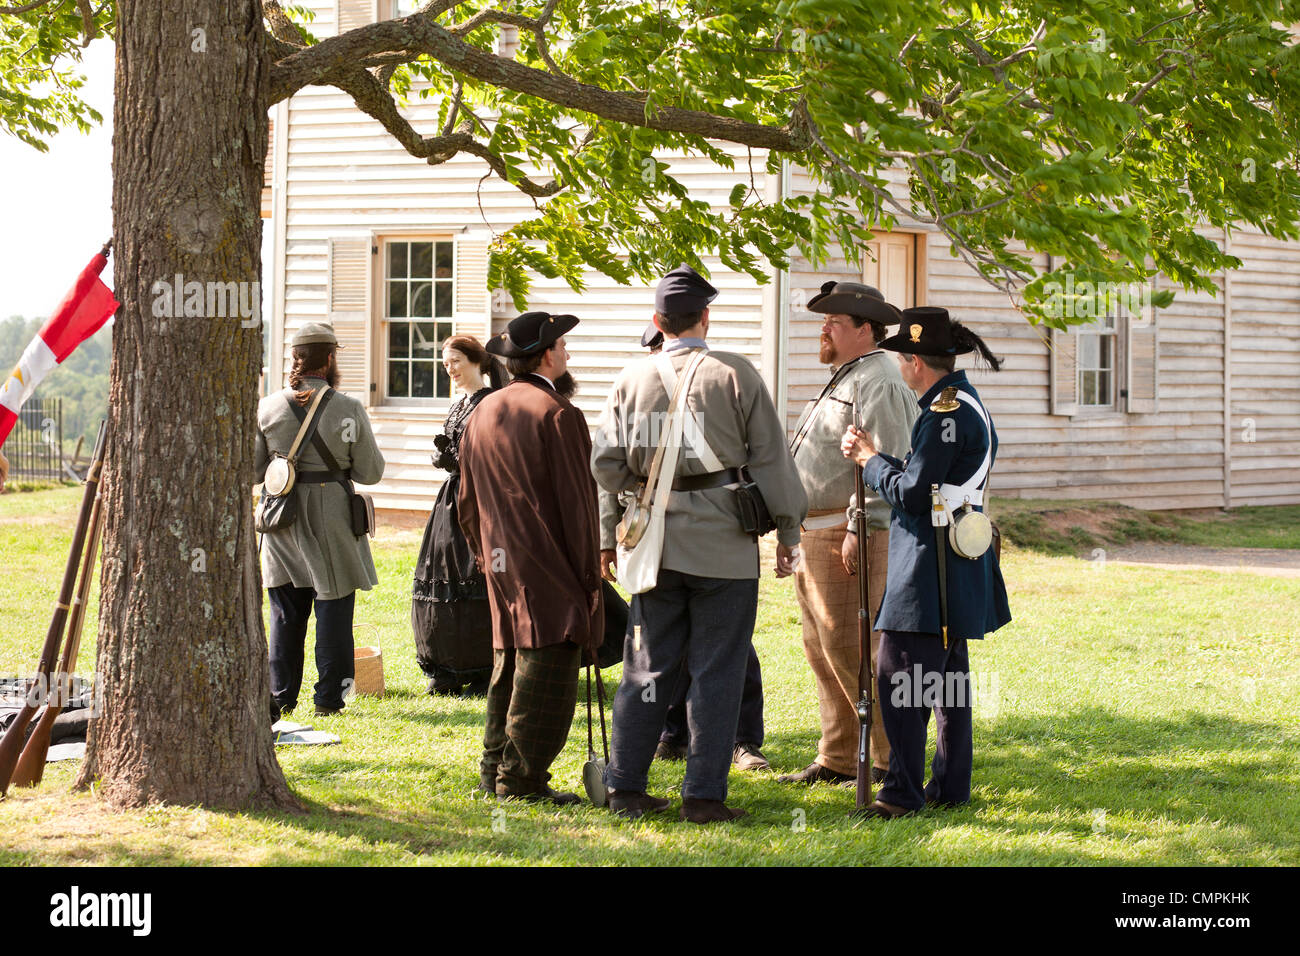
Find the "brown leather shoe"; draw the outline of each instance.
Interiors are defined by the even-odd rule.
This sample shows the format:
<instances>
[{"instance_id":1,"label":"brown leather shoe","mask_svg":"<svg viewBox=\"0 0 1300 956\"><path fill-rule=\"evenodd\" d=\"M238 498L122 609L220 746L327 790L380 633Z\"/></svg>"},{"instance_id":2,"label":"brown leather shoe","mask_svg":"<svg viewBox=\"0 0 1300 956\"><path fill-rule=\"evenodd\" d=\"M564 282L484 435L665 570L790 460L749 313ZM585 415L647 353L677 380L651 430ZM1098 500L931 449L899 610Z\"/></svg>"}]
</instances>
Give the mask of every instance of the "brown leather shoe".
<instances>
[{"instance_id":1,"label":"brown leather shoe","mask_svg":"<svg viewBox=\"0 0 1300 956\"><path fill-rule=\"evenodd\" d=\"M682 820L695 823L730 822L748 815L748 811L738 808L727 807L723 801L688 798L684 798L680 815Z\"/></svg>"},{"instance_id":2,"label":"brown leather shoe","mask_svg":"<svg viewBox=\"0 0 1300 956\"><path fill-rule=\"evenodd\" d=\"M682 761L687 759L688 753L688 748L684 745L664 741L660 741L654 753L654 759L672 761Z\"/></svg>"},{"instance_id":3,"label":"brown leather shoe","mask_svg":"<svg viewBox=\"0 0 1300 956\"><path fill-rule=\"evenodd\" d=\"M772 769L769 762L756 745L742 742L735 745L733 752L733 763L738 770L755 772L768 771Z\"/></svg>"},{"instance_id":4,"label":"brown leather shoe","mask_svg":"<svg viewBox=\"0 0 1300 956\"><path fill-rule=\"evenodd\" d=\"M626 819L637 819L645 814L661 812L669 808L671 802L667 799L653 797L643 792L611 790L609 796L608 805L615 814Z\"/></svg>"},{"instance_id":5,"label":"brown leather shoe","mask_svg":"<svg viewBox=\"0 0 1300 956\"><path fill-rule=\"evenodd\" d=\"M798 773L779 776L776 781L783 783L799 783L807 785L822 782L835 784L850 783L856 782L856 776L838 773L815 762Z\"/></svg>"}]
</instances>

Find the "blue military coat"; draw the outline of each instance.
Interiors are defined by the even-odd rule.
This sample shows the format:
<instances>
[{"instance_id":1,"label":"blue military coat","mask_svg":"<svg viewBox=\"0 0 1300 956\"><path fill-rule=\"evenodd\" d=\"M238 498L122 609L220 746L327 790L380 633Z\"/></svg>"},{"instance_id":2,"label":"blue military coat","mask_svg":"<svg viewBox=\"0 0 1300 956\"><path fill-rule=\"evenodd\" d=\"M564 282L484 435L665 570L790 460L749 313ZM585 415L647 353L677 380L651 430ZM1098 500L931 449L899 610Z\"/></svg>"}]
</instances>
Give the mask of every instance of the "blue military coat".
<instances>
[{"instance_id":1,"label":"blue military coat","mask_svg":"<svg viewBox=\"0 0 1300 956\"><path fill-rule=\"evenodd\" d=\"M864 467L864 483L892 507L887 582L874 629L939 634L940 608L935 530L931 524L931 484L960 484L973 476L981 465L991 438L995 458L997 447L996 429L987 429L977 411L963 402L954 412L940 413L929 409L944 387L954 386L978 399L978 395L962 370L944 377L920 398L921 412L912 429L911 450L904 461L884 455L873 456ZM959 558L949 545L947 553L948 633L951 638L977 639L1011 621L1004 581L991 548L978 559Z\"/></svg>"}]
</instances>

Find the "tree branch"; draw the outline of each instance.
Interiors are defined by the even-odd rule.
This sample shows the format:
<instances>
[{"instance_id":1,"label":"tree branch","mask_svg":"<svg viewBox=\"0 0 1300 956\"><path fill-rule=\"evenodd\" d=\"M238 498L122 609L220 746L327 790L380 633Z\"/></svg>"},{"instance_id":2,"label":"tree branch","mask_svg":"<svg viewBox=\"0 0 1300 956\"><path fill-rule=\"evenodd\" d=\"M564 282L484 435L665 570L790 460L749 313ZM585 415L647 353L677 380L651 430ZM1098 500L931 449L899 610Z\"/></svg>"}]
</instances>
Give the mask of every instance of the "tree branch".
<instances>
[{"instance_id":1,"label":"tree branch","mask_svg":"<svg viewBox=\"0 0 1300 956\"><path fill-rule=\"evenodd\" d=\"M663 131L723 139L758 148L799 153L809 145L805 131L792 124L778 128L699 111L662 106L647 107L645 102L629 95L582 83L569 77L540 70L478 50L419 14L406 18L367 25L284 57L272 70L269 101L272 105L308 85L332 80L370 57L392 53L406 53L411 61L426 53L448 68L487 84L538 97L563 107L591 113L604 119Z\"/></svg>"},{"instance_id":2,"label":"tree branch","mask_svg":"<svg viewBox=\"0 0 1300 956\"><path fill-rule=\"evenodd\" d=\"M21 14L48 4L52 0L34 0L31 2L12 7L6 6L0 6L0 15L6 14L11 15Z\"/></svg>"},{"instance_id":3,"label":"tree branch","mask_svg":"<svg viewBox=\"0 0 1300 956\"><path fill-rule=\"evenodd\" d=\"M422 137L401 114L394 100L382 83L365 70L355 68L329 77L327 82L349 94L361 110L379 122L412 155L434 165L444 162L463 151L484 159L498 176L534 198L544 198L558 193L562 187L559 179L547 184L539 184L525 177L511 179L506 165L502 158L472 137L468 119L461 129L432 137Z\"/></svg>"}]
</instances>

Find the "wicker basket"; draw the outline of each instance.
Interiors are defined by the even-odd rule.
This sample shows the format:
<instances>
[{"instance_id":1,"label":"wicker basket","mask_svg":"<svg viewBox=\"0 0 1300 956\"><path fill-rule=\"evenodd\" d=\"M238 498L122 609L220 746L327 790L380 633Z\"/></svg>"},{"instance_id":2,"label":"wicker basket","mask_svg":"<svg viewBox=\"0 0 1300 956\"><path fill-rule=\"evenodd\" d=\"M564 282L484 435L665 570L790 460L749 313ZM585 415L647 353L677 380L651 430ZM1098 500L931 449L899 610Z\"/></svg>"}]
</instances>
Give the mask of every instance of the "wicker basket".
<instances>
[{"instance_id":1,"label":"wicker basket","mask_svg":"<svg viewBox=\"0 0 1300 956\"><path fill-rule=\"evenodd\" d=\"M383 697L385 689L382 652L378 646L356 647L354 653L355 675L354 691L358 694L364 694Z\"/></svg>"}]
</instances>

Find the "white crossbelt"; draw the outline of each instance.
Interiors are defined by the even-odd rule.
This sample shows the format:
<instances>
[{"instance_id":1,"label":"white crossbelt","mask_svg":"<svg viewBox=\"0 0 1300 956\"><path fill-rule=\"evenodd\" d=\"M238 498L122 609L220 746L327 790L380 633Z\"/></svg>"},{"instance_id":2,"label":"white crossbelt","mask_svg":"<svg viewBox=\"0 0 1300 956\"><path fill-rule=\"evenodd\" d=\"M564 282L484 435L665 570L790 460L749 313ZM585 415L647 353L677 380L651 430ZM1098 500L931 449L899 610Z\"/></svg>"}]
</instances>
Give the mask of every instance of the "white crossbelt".
<instances>
[{"instance_id":1,"label":"white crossbelt","mask_svg":"<svg viewBox=\"0 0 1300 956\"><path fill-rule=\"evenodd\" d=\"M682 403L688 413L683 419L683 445L690 448L696 453L707 472L724 471L724 467L705 438L693 411L683 395ZM675 392L677 375L667 353L659 352L653 358L662 382L670 396Z\"/></svg>"},{"instance_id":2,"label":"white crossbelt","mask_svg":"<svg viewBox=\"0 0 1300 956\"><path fill-rule=\"evenodd\" d=\"M982 420L988 433L988 447L981 466L967 481L960 485L945 483L940 485L939 491L951 511L955 511L967 503L976 506L982 506L984 492L982 486L991 466L992 446L991 424L984 407L968 393L959 390L955 393L957 398L974 408Z\"/></svg>"}]
</instances>

